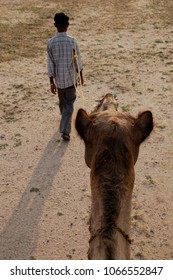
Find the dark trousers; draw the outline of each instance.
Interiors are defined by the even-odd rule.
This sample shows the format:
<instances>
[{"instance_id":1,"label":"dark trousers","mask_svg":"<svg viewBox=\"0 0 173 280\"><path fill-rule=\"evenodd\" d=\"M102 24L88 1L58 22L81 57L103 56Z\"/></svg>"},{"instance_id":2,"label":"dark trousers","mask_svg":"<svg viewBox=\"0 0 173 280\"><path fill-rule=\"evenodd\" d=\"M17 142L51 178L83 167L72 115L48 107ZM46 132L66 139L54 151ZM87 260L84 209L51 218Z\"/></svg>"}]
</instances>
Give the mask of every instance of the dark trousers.
<instances>
[{"instance_id":1,"label":"dark trousers","mask_svg":"<svg viewBox=\"0 0 173 280\"><path fill-rule=\"evenodd\" d=\"M71 121L74 108L74 104L76 97L76 90L74 86L73 86L63 89L58 88L59 106L61 114L60 129L60 133L70 133L71 131Z\"/></svg>"}]
</instances>

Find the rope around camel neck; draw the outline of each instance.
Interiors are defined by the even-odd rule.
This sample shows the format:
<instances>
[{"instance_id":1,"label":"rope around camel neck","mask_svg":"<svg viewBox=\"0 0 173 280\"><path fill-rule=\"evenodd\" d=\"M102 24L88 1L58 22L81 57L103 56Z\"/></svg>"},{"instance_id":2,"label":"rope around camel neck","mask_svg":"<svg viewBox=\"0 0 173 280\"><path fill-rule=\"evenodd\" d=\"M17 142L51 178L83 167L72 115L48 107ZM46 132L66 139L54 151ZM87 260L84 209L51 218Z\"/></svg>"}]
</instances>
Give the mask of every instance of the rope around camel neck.
<instances>
[{"instance_id":1,"label":"rope around camel neck","mask_svg":"<svg viewBox=\"0 0 173 280\"><path fill-rule=\"evenodd\" d=\"M115 225L110 228L112 229L116 229L119 233L123 234L122 235L130 245L132 242L132 240L128 234L127 234L120 228ZM98 229L95 235L91 236L90 240L89 241L90 244L97 236L102 234L104 232L105 228L100 228L102 229Z\"/></svg>"},{"instance_id":2,"label":"rope around camel neck","mask_svg":"<svg viewBox=\"0 0 173 280\"><path fill-rule=\"evenodd\" d=\"M74 40L74 51L75 51L74 55L73 64L73 69L75 73L75 66L74 59L75 59L77 66L77 70L79 82L79 91L78 89L76 85L77 85L76 77L74 73L74 84L76 91L78 94L78 96L82 98L83 109L84 108L85 110L85 106L86 102L96 102L99 100L91 99L87 99L85 98L82 86L81 76L80 74L80 70L78 58L77 49L75 42Z\"/></svg>"}]
</instances>

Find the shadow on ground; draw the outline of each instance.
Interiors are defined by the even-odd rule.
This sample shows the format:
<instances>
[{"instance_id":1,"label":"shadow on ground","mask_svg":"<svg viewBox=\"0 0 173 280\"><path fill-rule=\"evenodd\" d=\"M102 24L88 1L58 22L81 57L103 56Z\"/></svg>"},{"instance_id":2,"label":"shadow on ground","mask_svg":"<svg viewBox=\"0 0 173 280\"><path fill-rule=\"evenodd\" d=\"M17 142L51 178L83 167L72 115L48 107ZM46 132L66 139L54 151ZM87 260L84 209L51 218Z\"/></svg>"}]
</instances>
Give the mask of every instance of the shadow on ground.
<instances>
[{"instance_id":1,"label":"shadow on ground","mask_svg":"<svg viewBox=\"0 0 173 280\"><path fill-rule=\"evenodd\" d=\"M57 131L51 139L48 144L44 151L43 155L40 160L35 170L31 179L22 195L20 200L18 204L14 210L6 226L0 235L0 259L18 259L20 260L31 259L34 251L37 245L38 235L38 224L42 215L42 212L45 201L46 201L52 186L53 181L60 167L63 156L68 146L68 142L56 142L59 137L59 133Z\"/></svg>"}]
</instances>

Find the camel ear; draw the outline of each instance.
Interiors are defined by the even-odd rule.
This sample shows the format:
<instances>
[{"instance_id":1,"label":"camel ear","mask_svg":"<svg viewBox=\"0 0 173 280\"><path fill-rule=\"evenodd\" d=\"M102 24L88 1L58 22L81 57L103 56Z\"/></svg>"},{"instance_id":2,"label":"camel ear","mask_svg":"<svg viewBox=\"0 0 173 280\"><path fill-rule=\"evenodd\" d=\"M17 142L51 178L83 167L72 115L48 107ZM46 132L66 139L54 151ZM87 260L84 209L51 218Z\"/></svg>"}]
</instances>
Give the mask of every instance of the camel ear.
<instances>
[{"instance_id":1,"label":"camel ear","mask_svg":"<svg viewBox=\"0 0 173 280\"><path fill-rule=\"evenodd\" d=\"M145 111L139 115L133 128L134 138L136 143L139 145L148 137L151 132L153 128L153 120L152 113L149 111Z\"/></svg>"},{"instance_id":2,"label":"camel ear","mask_svg":"<svg viewBox=\"0 0 173 280\"><path fill-rule=\"evenodd\" d=\"M87 131L89 127L89 126L92 122L92 121L89 117L86 111L82 109L79 109L77 115L75 125L77 131L81 138L85 141L87 141L86 137Z\"/></svg>"}]
</instances>

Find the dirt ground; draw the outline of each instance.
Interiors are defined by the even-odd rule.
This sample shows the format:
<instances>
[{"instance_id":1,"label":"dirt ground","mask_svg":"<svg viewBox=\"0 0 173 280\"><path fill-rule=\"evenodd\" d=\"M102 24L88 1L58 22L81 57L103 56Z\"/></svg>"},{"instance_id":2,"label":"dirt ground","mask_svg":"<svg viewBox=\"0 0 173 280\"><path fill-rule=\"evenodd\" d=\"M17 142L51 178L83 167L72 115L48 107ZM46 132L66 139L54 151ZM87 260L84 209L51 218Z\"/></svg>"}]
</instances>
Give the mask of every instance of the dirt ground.
<instances>
[{"instance_id":1,"label":"dirt ground","mask_svg":"<svg viewBox=\"0 0 173 280\"><path fill-rule=\"evenodd\" d=\"M134 241L131 247L131 259L173 259L173 190L172 186L173 168L173 124L173 13L172 0L100 0L74 1L8 0L4 1L0 0L1 11L0 22L1 39L0 78L0 170L1 174L0 187L0 259L87 259L88 239L89 239L88 222L90 207L90 193L89 170L84 163L84 145L77 135L73 124L71 139L69 143L62 142L58 129L60 117L57 103L58 99L49 92L49 81L47 75L46 48L47 40L56 33L53 23L53 17L56 12L63 11L69 15L71 23L68 32L78 40L83 61L85 84L82 91L87 99L98 99L108 92L117 94L121 110L129 112L134 116L147 108L153 112L155 123L155 129L149 139L141 146L139 158L135 167L136 177L133 198L131 236ZM78 96L75 106L74 119L77 111L82 105L82 99ZM92 110L94 102L85 102L87 112Z\"/></svg>"}]
</instances>

